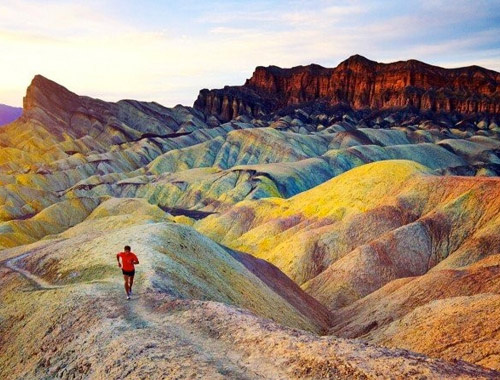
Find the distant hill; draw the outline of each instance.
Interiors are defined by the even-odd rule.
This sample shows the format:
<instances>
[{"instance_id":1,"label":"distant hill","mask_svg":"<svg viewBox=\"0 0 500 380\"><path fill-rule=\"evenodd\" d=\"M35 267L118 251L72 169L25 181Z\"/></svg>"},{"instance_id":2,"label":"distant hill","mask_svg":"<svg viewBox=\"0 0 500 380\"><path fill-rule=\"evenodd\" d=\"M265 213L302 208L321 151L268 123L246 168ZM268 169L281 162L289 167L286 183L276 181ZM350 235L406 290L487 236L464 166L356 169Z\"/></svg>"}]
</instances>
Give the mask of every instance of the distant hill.
<instances>
[{"instance_id":1,"label":"distant hill","mask_svg":"<svg viewBox=\"0 0 500 380\"><path fill-rule=\"evenodd\" d=\"M7 106L9 105L0 104L0 126L7 124L15 120L21 116L22 112L22 108Z\"/></svg>"}]
</instances>

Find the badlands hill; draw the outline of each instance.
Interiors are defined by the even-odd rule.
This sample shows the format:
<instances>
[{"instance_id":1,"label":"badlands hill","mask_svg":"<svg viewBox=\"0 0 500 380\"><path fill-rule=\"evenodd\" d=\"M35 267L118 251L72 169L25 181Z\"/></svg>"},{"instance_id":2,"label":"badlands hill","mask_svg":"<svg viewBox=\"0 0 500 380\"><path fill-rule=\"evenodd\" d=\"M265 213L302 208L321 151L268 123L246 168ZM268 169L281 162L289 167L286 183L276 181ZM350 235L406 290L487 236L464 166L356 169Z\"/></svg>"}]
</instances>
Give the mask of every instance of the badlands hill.
<instances>
[{"instance_id":1,"label":"badlands hill","mask_svg":"<svg viewBox=\"0 0 500 380\"><path fill-rule=\"evenodd\" d=\"M356 56L340 65L351 79L358 63L375 76L384 74L383 86L424 66L426 76L416 75L412 87L434 82L462 89L453 109L378 102L376 93L369 104L308 95L305 87L296 94L289 90L305 68L269 69L270 74L255 75L242 87L219 90L256 99L244 112L228 111L224 94L217 109L202 106L166 108L158 104L129 100L110 103L76 94L40 75L28 86L21 118L0 129L0 351L0 377L8 379L41 378L331 378L500 378L500 353L498 319L500 312L500 129L496 105L498 73L477 67L449 71L414 62L381 65ZM126 302L115 255L126 243L133 247L140 259L133 300ZM341 82L338 69L313 67L306 74L329 79L325 91Z\"/></svg>"}]
</instances>

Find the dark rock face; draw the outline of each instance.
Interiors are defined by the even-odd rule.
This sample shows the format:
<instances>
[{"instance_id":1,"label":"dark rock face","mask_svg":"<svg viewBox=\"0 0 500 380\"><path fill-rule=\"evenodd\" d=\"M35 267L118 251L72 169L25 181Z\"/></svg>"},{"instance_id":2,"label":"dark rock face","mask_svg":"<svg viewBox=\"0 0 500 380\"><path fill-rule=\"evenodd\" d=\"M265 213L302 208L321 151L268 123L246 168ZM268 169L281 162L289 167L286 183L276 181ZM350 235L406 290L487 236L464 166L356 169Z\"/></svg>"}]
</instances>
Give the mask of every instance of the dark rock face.
<instances>
[{"instance_id":1,"label":"dark rock face","mask_svg":"<svg viewBox=\"0 0 500 380\"><path fill-rule=\"evenodd\" d=\"M457 112L466 114L479 112L500 113L500 73L476 66L453 69L447 69L430 65L415 60L403 61L386 64L369 60L356 54L333 68L325 68L319 65L299 66L289 69L283 69L275 66L257 67L252 77L242 86L227 87L217 90L202 90L193 107L215 116L224 122L243 114L255 116L287 106L321 99L333 104L346 104L356 109L382 109L398 107L413 107L422 111L434 111Z\"/></svg>"},{"instance_id":2,"label":"dark rock face","mask_svg":"<svg viewBox=\"0 0 500 380\"><path fill-rule=\"evenodd\" d=\"M223 89L217 90L211 90L205 89L201 90L195 103L194 108L200 110L209 115L214 115L222 121L229 121L241 115L248 115L257 117L262 116L275 109L278 104L276 100L271 96L267 97L260 94L252 89L244 87L233 87L227 86Z\"/></svg>"},{"instance_id":3,"label":"dark rock face","mask_svg":"<svg viewBox=\"0 0 500 380\"><path fill-rule=\"evenodd\" d=\"M70 91L64 87L40 75L36 75L32 81L23 100L23 106L24 112L22 117L24 121L38 121L50 130L50 133L57 137L69 134L73 137L80 138L87 135L104 138L107 143L116 143L139 139L145 136L162 136L177 133L185 133L204 125L205 115L189 107L177 106L173 108L167 108L155 102L144 102L133 100L121 100L115 103L78 95Z\"/></svg>"}]
</instances>

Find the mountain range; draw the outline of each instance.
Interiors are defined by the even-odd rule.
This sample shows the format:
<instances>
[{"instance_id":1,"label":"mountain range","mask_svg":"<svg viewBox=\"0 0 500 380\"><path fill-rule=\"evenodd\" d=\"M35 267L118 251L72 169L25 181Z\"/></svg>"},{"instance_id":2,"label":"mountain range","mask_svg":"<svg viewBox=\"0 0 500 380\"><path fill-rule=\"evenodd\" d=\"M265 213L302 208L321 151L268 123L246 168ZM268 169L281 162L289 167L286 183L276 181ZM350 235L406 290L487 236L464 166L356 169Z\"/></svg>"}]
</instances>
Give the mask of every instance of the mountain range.
<instances>
[{"instance_id":1,"label":"mountain range","mask_svg":"<svg viewBox=\"0 0 500 380\"><path fill-rule=\"evenodd\" d=\"M0 351L0 377L7 379L40 378L296 378L305 379L334 378L500 378L500 333L496 316L500 314L500 74L477 66L448 70L413 60L384 64L354 55L331 70L314 64L292 68L258 67L244 85L201 91L193 106L165 107L157 103L132 100L110 102L79 95L40 75L34 77L24 96L22 117L0 129ZM129 244L140 259L131 301L126 300L115 254Z\"/></svg>"},{"instance_id":2,"label":"mountain range","mask_svg":"<svg viewBox=\"0 0 500 380\"><path fill-rule=\"evenodd\" d=\"M0 126L7 124L12 122L21 116L22 112L22 108L7 106L9 105L0 104Z\"/></svg>"}]
</instances>

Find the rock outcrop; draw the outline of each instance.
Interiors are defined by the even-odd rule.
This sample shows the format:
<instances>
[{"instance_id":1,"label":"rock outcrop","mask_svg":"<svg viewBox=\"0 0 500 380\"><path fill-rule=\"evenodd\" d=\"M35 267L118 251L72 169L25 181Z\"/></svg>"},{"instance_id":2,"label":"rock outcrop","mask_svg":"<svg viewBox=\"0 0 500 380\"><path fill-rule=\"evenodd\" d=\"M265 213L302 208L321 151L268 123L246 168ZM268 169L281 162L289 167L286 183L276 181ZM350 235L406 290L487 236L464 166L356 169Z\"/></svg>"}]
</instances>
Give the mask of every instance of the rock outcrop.
<instances>
[{"instance_id":1,"label":"rock outcrop","mask_svg":"<svg viewBox=\"0 0 500 380\"><path fill-rule=\"evenodd\" d=\"M226 87L219 90L202 90L193 106L208 114L217 116L221 121L227 121L243 114L258 118L262 113L276 111L286 106L320 100L324 100L330 104L346 104L355 109L381 109L410 107L423 111L471 113L483 112L500 113L500 73L476 66L448 69L430 65L415 60L403 61L386 64L372 61L357 54L340 63L336 68L326 68L314 64L285 69L274 66L256 68L251 78L247 80L243 86Z\"/></svg>"},{"instance_id":2,"label":"rock outcrop","mask_svg":"<svg viewBox=\"0 0 500 380\"><path fill-rule=\"evenodd\" d=\"M153 102L143 102L132 100L122 100L116 103L108 102L84 96L79 96L60 85L40 75L36 75L28 88L23 101L24 114L21 121L38 122L45 126L49 133L60 141L64 139L65 134L75 138L92 137L105 144L117 144L132 140L138 140L144 137L164 136L190 132L201 127L206 127L203 114L191 108L179 106L169 109Z\"/></svg>"}]
</instances>

